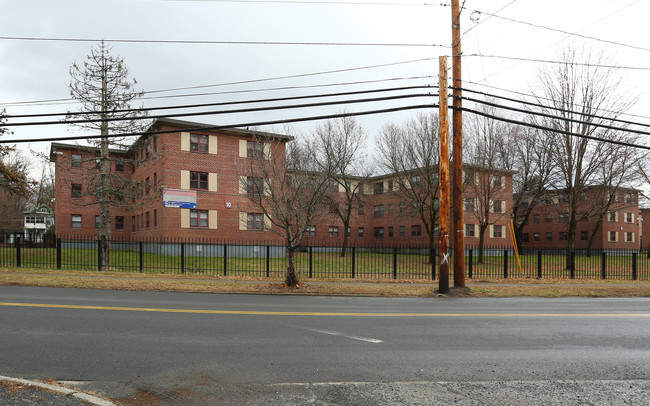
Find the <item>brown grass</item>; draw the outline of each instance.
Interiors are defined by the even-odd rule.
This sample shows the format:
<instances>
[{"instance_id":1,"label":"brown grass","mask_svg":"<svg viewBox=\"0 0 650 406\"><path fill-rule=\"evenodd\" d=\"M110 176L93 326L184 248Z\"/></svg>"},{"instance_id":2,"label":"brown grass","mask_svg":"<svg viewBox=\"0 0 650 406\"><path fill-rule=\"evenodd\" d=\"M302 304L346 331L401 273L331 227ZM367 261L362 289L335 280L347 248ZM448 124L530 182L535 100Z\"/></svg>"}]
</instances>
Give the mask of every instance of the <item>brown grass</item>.
<instances>
[{"instance_id":1,"label":"brown grass","mask_svg":"<svg viewBox=\"0 0 650 406\"><path fill-rule=\"evenodd\" d=\"M0 273L0 285L11 286L30 286L116 290L227 293L327 295L349 295L399 297L420 296L435 296L438 286L437 281L423 280L403 280L399 281L373 280L303 280L301 284L293 289L283 285L281 280L249 277L215 277L155 274L59 271L28 269L8 269ZM650 282L601 280L517 279L505 280L468 280L467 285L468 289L453 289L448 296L497 297L529 296L546 297L580 296L587 297L610 297L633 296L650 297Z\"/></svg>"}]
</instances>

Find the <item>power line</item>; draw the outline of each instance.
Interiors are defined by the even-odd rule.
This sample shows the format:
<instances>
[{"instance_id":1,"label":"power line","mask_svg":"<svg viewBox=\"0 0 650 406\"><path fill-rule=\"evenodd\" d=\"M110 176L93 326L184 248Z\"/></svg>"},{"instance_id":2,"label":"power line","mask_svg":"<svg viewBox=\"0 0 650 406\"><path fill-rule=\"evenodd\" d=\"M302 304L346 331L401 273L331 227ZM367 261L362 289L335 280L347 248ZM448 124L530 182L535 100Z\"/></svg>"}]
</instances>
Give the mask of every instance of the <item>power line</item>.
<instances>
[{"instance_id":1,"label":"power line","mask_svg":"<svg viewBox=\"0 0 650 406\"><path fill-rule=\"evenodd\" d=\"M302 104L303 105L288 105L250 108L220 111L214 111L160 115L142 117L142 119L182 117L244 113L268 111L290 109L320 107L347 104L386 101L422 97L437 97L437 95L427 94L412 94L408 95L402 95L373 98L326 102ZM134 120L133 117L113 117L106 119L87 119L71 120L49 121L36 122L8 123L3 124L3 127L32 126L43 125L79 124L105 122L124 121Z\"/></svg>"},{"instance_id":2,"label":"power line","mask_svg":"<svg viewBox=\"0 0 650 406\"><path fill-rule=\"evenodd\" d=\"M582 116L587 115L584 113L558 107L545 105L501 96L497 95L465 88L461 90L468 92L518 103L557 111ZM650 127L650 124L641 123L637 122L592 114L588 114L589 117L615 122L645 127ZM509 109L527 114L533 114L544 115L544 113L536 113L532 111L505 107L486 101L467 97L463 97L463 99L496 107ZM550 118L554 118L571 121L578 123L599 126L601 126L594 123L568 119L569 118L559 117L549 115ZM628 129L624 129L624 131L632 132L636 132L638 131ZM649 133L639 132L638 133L646 135L650 135ZM614 130L618 128L610 128Z\"/></svg>"},{"instance_id":3,"label":"power line","mask_svg":"<svg viewBox=\"0 0 650 406\"><path fill-rule=\"evenodd\" d=\"M390 2L382 2L338 1L308 1L298 0L294 1L288 0L199 0L204 2L231 3L266 3L271 4L276 3L280 4L323 5L368 5L391 6L431 6L450 7L450 4L444 3L412 3ZM160 0L163 1L189 1L187 0Z\"/></svg>"},{"instance_id":4,"label":"power line","mask_svg":"<svg viewBox=\"0 0 650 406\"><path fill-rule=\"evenodd\" d=\"M86 111L76 112L54 113L25 114L15 115L6 115L2 117L9 119L66 116L99 115L104 113L107 114L150 111L206 107L224 106L257 103L264 103L307 99L329 97L336 97L387 92L422 89L430 89L433 87L426 84L422 86L408 86L344 92L298 96L272 98L223 102L207 103L184 105L161 106L157 107L123 109L104 111Z\"/></svg>"},{"instance_id":5,"label":"power line","mask_svg":"<svg viewBox=\"0 0 650 406\"><path fill-rule=\"evenodd\" d=\"M471 109L464 107L460 107L461 110L467 112L479 115L487 118L527 127L534 128L539 130L552 132L566 135L574 137L581 138L623 146L637 148L646 150L650 150L650 146L635 144L617 140L605 139L587 135L575 133L558 129L545 127L543 126L502 117L497 116L487 113ZM448 106L451 108L456 108L458 107Z\"/></svg>"},{"instance_id":6,"label":"power line","mask_svg":"<svg viewBox=\"0 0 650 406\"><path fill-rule=\"evenodd\" d=\"M431 58L422 58L410 60L363 66L339 69L298 74L264 78L239 81L227 82L213 84L183 87L146 91L143 93L148 94L186 90L214 87L218 87L236 85L256 83L269 81L299 78L347 72L386 67L412 63L431 61L438 58L433 57ZM31 103L35 103L59 101L72 101L70 97L65 99L54 99L46 100L0 103L0 106L18 105ZM171 95L166 97L183 97L183 95Z\"/></svg>"},{"instance_id":7,"label":"power line","mask_svg":"<svg viewBox=\"0 0 650 406\"><path fill-rule=\"evenodd\" d=\"M519 57L515 57L499 55L468 54L464 54L460 57L471 57L492 58L510 60L544 63L555 64L565 64L565 61L551 60L538 59ZM650 71L650 67L641 67L623 66L611 65L588 63L581 63L575 62L574 65L581 66L595 67L611 69L633 70L646 71Z\"/></svg>"},{"instance_id":8,"label":"power line","mask_svg":"<svg viewBox=\"0 0 650 406\"><path fill-rule=\"evenodd\" d=\"M481 13L499 19L512 22L526 25L546 30L560 33L565 34L569 36L574 36L582 38L624 47L650 52L650 48L632 45L609 40L605 40L600 38L585 35L545 26L515 19L507 17L499 16L499 15L478 10L473 10Z\"/></svg>"},{"instance_id":9,"label":"power line","mask_svg":"<svg viewBox=\"0 0 650 406\"><path fill-rule=\"evenodd\" d=\"M226 41L204 40L159 40L137 39L110 39L59 37L30 37L8 36L0 36L0 40L33 41L64 42L98 42L102 41L110 43L162 44L209 45L253 45L304 46L352 46L389 47L425 47L450 48L450 46L446 45L430 43L371 43L349 42L304 42L282 41Z\"/></svg>"},{"instance_id":10,"label":"power line","mask_svg":"<svg viewBox=\"0 0 650 406\"><path fill-rule=\"evenodd\" d=\"M546 97L521 92L490 85L469 81L464 81L475 85L485 87L502 91L538 100L553 101L553 99ZM646 116L614 111L605 109L596 109L597 111L605 113L612 113L619 114L625 116L641 118L650 120L650 116ZM586 106L578 104L574 105L581 108ZM507 99L509 99L502 96L494 95L496 97ZM642 124L636 123L640 125L646 125Z\"/></svg>"},{"instance_id":11,"label":"power line","mask_svg":"<svg viewBox=\"0 0 650 406\"><path fill-rule=\"evenodd\" d=\"M256 122L240 123L227 125L211 126L202 126L191 128L186 128L182 131L203 131L247 127L253 127L311 121L326 120L347 117L381 114L409 110L438 108L438 104L426 104L420 105L405 106L375 110L365 111L350 113L341 113L330 115L304 117L298 118ZM0 144L12 144L32 142L45 142L60 141L83 140L99 139L103 137L109 138L138 136L145 135L153 135L174 133L178 133L180 130L168 130L164 131L156 131L125 133L106 136L97 135L87 136L53 137L55 138L34 138L27 140L21 139L5 140L0 137Z\"/></svg>"}]
</instances>

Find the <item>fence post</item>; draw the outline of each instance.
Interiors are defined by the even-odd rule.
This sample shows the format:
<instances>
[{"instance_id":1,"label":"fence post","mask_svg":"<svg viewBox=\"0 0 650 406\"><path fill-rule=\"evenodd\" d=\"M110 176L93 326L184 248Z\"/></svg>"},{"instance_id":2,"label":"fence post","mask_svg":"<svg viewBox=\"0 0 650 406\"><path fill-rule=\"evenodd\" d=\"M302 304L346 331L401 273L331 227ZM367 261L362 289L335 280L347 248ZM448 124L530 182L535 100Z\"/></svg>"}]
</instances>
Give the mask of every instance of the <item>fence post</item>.
<instances>
[{"instance_id":1,"label":"fence post","mask_svg":"<svg viewBox=\"0 0 650 406\"><path fill-rule=\"evenodd\" d=\"M184 242L181 242L180 245L181 266L181 274L184 274L185 272L185 246Z\"/></svg>"},{"instance_id":2,"label":"fence post","mask_svg":"<svg viewBox=\"0 0 650 406\"><path fill-rule=\"evenodd\" d=\"M355 249L354 245L351 249L352 258L351 269L352 273L351 274L352 279L356 278L355 277Z\"/></svg>"},{"instance_id":3,"label":"fence post","mask_svg":"<svg viewBox=\"0 0 650 406\"><path fill-rule=\"evenodd\" d=\"M471 249L469 249L468 255L469 253L468 264L468 275L469 279L472 279L473 277L473 250Z\"/></svg>"},{"instance_id":4,"label":"fence post","mask_svg":"<svg viewBox=\"0 0 650 406\"><path fill-rule=\"evenodd\" d=\"M397 279L397 248L394 248L393 251L393 279Z\"/></svg>"},{"instance_id":5,"label":"fence post","mask_svg":"<svg viewBox=\"0 0 650 406\"><path fill-rule=\"evenodd\" d=\"M312 258L312 246L310 246L309 249L309 278L312 278L313 276Z\"/></svg>"},{"instance_id":6,"label":"fence post","mask_svg":"<svg viewBox=\"0 0 650 406\"><path fill-rule=\"evenodd\" d=\"M98 265L98 271L101 272L102 270L102 241L100 237L97 241L98 257L98 262L97 267Z\"/></svg>"},{"instance_id":7,"label":"fence post","mask_svg":"<svg viewBox=\"0 0 650 406\"><path fill-rule=\"evenodd\" d=\"M20 236L16 236L15 240L16 254L16 263L18 268L22 267L21 266L21 240Z\"/></svg>"},{"instance_id":8,"label":"fence post","mask_svg":"<svg viewBox=\"0 0 650 406\"><path fill-rule=\"evenodd\" d=\"M432 251L432 256L430 259L432 266L432 280L435 280L436 278L436 250L435 247Z\"/></svg>"},{"instance_id":9,"label":"fence post","mask_svg":"<svg viewBox=\"0 0 650 406\"><path fill-rule=\"evenodd\" d=\"M62 245L61 238L57 238L56 240L57 260L57 270L60 270L62 266Z\"/></svg>"},{"instance_id":10,"label":"fence post","mask_svg":"<svg viewBox=\"0 0 650 406\"><path fill-rule=\"evenodd\" d=\"M606 279L606 253L603 249L602 254L601 275L602 280L603 279Z\"/></svg>"},{"instance_id":11,"label":"fence post","mask_svg":"<svg viewBox=\"0 0 650 406\"><path fill-rule=\"evenodd\" d=\"M537 274L539 279L541 279L543 277L542 272L542 251L538 251L537 266Z\"/></svg>"},{"instance_id":12,"label":"fence post","mask_svg":"<svg viewBox=\"0 0 650 406\"><path fill-rule=\"evenodd\" d=\"M267 278L270 277L270 247L268 244L266 247L266 276Z\"/></svg>"},{"instance_id":13,"label":"fence post","mask_svg":"<svg viewBox=\"0 0 650 406\"><path fill-rule=\"evenodd\" d=\"M635 252L633 253L632 254L632 278L633 280L637 280L637 253Z\"/></svg>"},{"instance_id":14,"label":"fence post","mask_svg":"<svg viewBox=\"0 0 650 406\"><path fill-rule=\"evenodd\" d=\"M224 244L223 248L224 254L224 258L223 269L224 267L223 274L225 276L227 276L227 244Z\"/></svg>"},{"instance_id":15,"label":"fence post","mask_svg":"<svg viewBox=\"0 0 650 406\"><path fill-rule=\"evenodd\" d=\"M508 250L504 250L504 279L507 279L508 277Z\"/></svg>"},{"instance_id":16,"label":"fence post","mask_svg":"<svg viewBox=\"0 0 650 406\"><path fill-rule=\"evenodd\" d=\"M570 257L570 275L571 279L575 279L575 252L571 252Z\"/></svg>"},{"instance_id":17,"label":"fence post","mask_svg":"<svg viewBox=\"0 0 650 406\"><path fill-rule=\"evenodd\" d=\"M139 241L139 272L142 273L143 271L144 266L143 255L143 242L141 241Z\"/></svg>"}]
</instances>

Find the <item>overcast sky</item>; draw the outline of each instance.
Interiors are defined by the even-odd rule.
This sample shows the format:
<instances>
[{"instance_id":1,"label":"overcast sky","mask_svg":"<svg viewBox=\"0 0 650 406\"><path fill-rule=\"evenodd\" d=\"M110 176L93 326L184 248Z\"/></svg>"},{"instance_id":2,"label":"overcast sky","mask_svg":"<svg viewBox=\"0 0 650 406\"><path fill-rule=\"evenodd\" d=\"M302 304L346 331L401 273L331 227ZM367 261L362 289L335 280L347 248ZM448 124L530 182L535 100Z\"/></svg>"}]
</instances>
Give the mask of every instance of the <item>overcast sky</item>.
<instances>
[{"instance_id":1,"label":"overcast sky","mask_svg":"<svg viewBox=\"0 0 650 406\"><path fill-rule=\"evenodd\" d=\"M146 107L196 103L222 102L427 84L437 86L438 56L451 54L451 11L448 0L419 1L415 0L291 1L69 0L0 0L3 21L0 27L0 108L5 107L9 115L65 111L76 107L70 103L18 105L13 103L68 98L69 67L73 61L83 62L93 43L78 41L34 41L12 37L68 39L227 41L336 43L331 45L140 43L111 42L113 53L121 56L144 92L209 85L218 86L147 94L158 98L142 100ZM464 87L512 97L517 95L499 89L530 93L535 87L537 71L550 68L563 49L570 45L605 52L616 65L623 66L624 86L618 91L639 98L628 119L650 123L650 0L465 0L464 5L461 21ZM331 114L344 110L359 111L438 102L432 97L369 104L286 110L269 113L190 117L184 119L220 125ZM62 125L34 127L15 127L12 139L30 139L84 134ZM415 111L359 117L372 140L384 123L401 122L414 115ZM309 122L295 126L307 134L319 123ZM31 148L49 152L49 143L31 143ZM213 94L202 96L168 97L198 92ZM362 81L376 82L323 87L312 87ZM294 78L266 80L286 76ZM650 144L647 136L641 141Z\"/></svg>"}]
</instances>

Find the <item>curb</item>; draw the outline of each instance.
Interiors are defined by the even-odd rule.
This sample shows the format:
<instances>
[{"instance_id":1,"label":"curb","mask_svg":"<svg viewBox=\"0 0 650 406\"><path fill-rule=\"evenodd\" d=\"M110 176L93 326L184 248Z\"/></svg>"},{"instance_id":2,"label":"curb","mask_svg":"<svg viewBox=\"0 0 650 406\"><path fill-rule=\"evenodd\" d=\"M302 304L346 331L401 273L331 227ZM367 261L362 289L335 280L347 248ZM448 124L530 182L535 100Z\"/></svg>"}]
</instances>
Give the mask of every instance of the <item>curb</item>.
<instances>
[{"instance_id":1,"label":"curb","mask_svg":"<svg viewBox=\"0 0 650 406\"><path fill-rule=\"evenodd\" d=\"M16 378L9 377L0 375L0 381L5 381L48 390L57 393L68 396L72 396L96 406L116 406L114 403L96 396L85 393L72 389L54 385L47 384L39 382Z\"/></svg>"}]
</instances>

